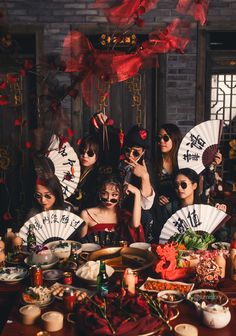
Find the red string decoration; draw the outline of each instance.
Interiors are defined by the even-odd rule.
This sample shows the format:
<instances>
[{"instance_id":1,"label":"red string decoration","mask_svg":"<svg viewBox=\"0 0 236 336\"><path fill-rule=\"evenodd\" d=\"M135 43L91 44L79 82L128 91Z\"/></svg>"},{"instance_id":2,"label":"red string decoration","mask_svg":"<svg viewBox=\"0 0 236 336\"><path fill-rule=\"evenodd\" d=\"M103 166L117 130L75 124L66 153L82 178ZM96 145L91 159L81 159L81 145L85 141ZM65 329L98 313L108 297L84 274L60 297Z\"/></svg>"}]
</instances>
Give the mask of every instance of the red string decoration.
<instances>
[{"instance_id":1,"label":"red string decoration","mask_svg":"<svg viewBox=\"0 0 236 336\"><path fill-rule=\"evenodd\" d=\"M207 12L209 7L210 0L179 0L176 9L176 11L182 14L185 14L193 16L195 20L200 22L202 26L205 24L207 16Z\"/></svg>"},{"instance_id":2,"label":"red string decoration","mask_svg":"<svg viewBox=\"0 0 236 336\"><path fill-rule=\"evenodd\" d=\"M108 22L117 26L128 25L133 23L141 27L144 25L144 21L139 17L146 13L155 8L159 0L123 0L121 4L112 8L106 8L103 10ZM109 0L96 0L96 7L103 5L109 5Z\"/></svg>"},{"instance_id":3,"label":"red string decoration","mask_svg":"<svg viewBox=\"0 0 236 336\"><path fill-rule=\"evenodd\" d=\"M189 29L189 25L184 23L179 19L174 19L166 28L164 31L154 31L149 34L149 40L142 43L143 50L139 53L141 53L143 57L151 56L155 54L176 51L183 53L185 49L190 41L190 39L185 37L181 37L180 34Z\"/></svg>"}]
</instances>

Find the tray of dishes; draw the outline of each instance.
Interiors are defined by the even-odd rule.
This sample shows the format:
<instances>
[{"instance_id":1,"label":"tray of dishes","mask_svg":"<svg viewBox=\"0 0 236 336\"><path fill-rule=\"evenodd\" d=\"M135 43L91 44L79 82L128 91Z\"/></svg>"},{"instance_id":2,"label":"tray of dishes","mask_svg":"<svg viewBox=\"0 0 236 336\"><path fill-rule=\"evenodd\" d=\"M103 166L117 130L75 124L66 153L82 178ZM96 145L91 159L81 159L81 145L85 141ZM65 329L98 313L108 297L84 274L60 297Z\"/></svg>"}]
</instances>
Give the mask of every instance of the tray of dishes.
<instances>
[{"instance_id":1,"label":"tray of dishes","mask_svg":"<svg viewBox=\"0 0 236 336\"><path fill-rule=\"evenodd\" d=\"M194 285L193 283L189 283L174 281L169 281L161 279L156 279L149 277L148 277L146 281L144 283L139 289L143 291L154 292L158 292L166 290L173 290L178 291L183 294L185 295L193 289Z\"/></svg>"},{"instance_id":2,"label":"tray of dishes","mask_svg":"<svg viewBox=\"0 0 236 336\"><path fill-rule=\"evenodd\" d=\"M0 282L3 282L9 284L14 284L21 281L27 277L28 275L28 270L25 268L19 266L17 267L4 267L0 269Z\"/></svg>"},{"instance_id":3,"label":"tray of dishes","mask_svg":"<svg viewBox=\"0 0 236 336\"><path fill-rule=\"evenodd\" d=\"M80 288L56 282L50 287L49 288L50 293L56 298L60 300L64 299L63 298L64 292L66 288L72 288L74 291L74 293L78 301L80 301L87 297L87 296L91 297L96 292L82 288Z\"/></svg>"},{"instance_id":4,"label":"tray of dishes","mask_svg":"<svg viewBox=\"0 0 236 336\"><path fill-rule=\"evenodd\" d=\"M23 304L34 304L39 306L40 307L45 307L49 305L53 302L54 298L54 297L51 293L50 289L46 288L48 287L39 286L37 287L30 287L26 288L22 294L22 300Z\"/></svg>"}]
</instances>

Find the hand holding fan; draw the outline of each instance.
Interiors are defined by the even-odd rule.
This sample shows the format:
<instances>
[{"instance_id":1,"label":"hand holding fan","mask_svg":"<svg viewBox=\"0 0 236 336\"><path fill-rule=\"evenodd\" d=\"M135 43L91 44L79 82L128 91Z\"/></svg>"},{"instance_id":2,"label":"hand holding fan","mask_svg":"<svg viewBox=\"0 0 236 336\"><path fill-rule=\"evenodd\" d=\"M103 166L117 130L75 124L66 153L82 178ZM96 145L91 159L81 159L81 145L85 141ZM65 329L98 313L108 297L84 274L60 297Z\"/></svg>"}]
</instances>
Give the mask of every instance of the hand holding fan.
<instances>
[{"instance_id":1,"label":"hand holding fan","mask_svg":"<svg viewBox=\"0 0 236 336\"><path fill-rule=\"evenodd\" d=\"M204 204L195 204L184 207L177 211L167 220L162 229L160 236L160 242L163 243L167 241L176 233L183 233L187 230L190 229L194 231L204 231L210 233L212 233L230 219L229 215L213 206Z\"/></svg>"},{"instance_id":2,"label":"hand holding fan","mask_svg":"<svg viewBox=\"0 0 236 336\"><path fill-rule=\"evenodd\" d=\"M63 191L64 199L68 198L75 190L78 184L80 177L80 163L77 155L73 148L72 148L68 142L61 144L59 138L54 135L52 138L51 143L48 149L48 154L46 155L50 158L54 165L55 170L55 174L59 180Z\"/></svg>"},{"instance_id":3,"label":"hand holding fan","mask_svg":"<svg viewBox=\"0 0 236 336\"><path fill-rule=\"evenodd\" d=\"M209 120L199 124L191 129L183 138L178 151L178 164L179 168L190 168L194 170L199 174L208 166L214 161L215 154L217 153L223 127L223 120Z\"/></svg>"},{"instance_id":4,"label":"hand holding fan","mask_svg":"<svg viewBox=\"0 0 236 336\"><path fill-rule=\"evenodd\" d=\"M26 242L27 240L29 225L33 223L34 231L36 238L37 245L40 244L45 244L48 242L58 240L67 240L74 232L74 231L78 229L83 222L83 219L76 215L72 213L65 210L51 210L47 211L44 211L30 218L21 228L19 232L19 236Z\"/></svg>"}]
</instances>

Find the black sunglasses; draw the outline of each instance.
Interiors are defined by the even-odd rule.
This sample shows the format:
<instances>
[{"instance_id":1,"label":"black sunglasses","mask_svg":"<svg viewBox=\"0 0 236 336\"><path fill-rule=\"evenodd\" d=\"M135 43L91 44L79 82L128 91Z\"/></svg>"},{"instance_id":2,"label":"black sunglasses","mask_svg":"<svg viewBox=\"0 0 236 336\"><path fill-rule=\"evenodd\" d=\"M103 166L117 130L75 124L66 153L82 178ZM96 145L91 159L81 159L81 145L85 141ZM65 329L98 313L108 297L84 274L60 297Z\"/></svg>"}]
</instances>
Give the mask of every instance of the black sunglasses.
<instances>
[{"instance_id":1,"label":"black sunglasses","mask_svg":"<svg viewBox=\"0 0 236 336\"><path fill-rule=\"evenodd\" d=\"M179 183L175 183L175 189L178 190L181 185L182 190L183 189L186 189L188 185L186 182L183 181Z\"/></svg>"},{"instance_id":2,"label":"black sunglasses","mask_svg":"<svg viewBox=\"0 0 236 336\"><path fill-rule=\"evenodd\" d=\"M112 199L108 200L107 198L102 198L101 196L100 201L104 203L105 203L109 202L114 204L118 202L120 200L116 199Z\"/></svg>"},{"instance_id":3,"label":"black sunglasses","mask_svg":"<svg viewBox=\"0 0 236 336\"><path fill-rule=\"evenodd\" d=\"M53 196L49 194L43 194L36 192L34 195L35 198L38 199L42 199L43 197L47 199L52 199Z\"/></svg>"},{"instance_id":4,"label":"black sunglasses","mask_svg":"<svg viewBox=\"0 0 236 336\"><path fill-rule=\"evenodd\" d=\"M136 157L136 158L140 156L142 153L140 154L141 153L136 150L128 147L125 147L124 150L125 153L130 154L132 152L134 157Z\"/></svg>"},{"instance_id":5,"label":"black sunglasses","mask_svg":"<svg viewBox=\"0 0 236 336\"><path fill-rule=\"evenodd\" d=\"M166 134L162 136L161 135L157 136L157 142L161 142L162 139L165 141L163 142L167 142L171 139L170 138L168 134Z\"/></svg>"},{"instance_id":6,"label":"black sunglasses","mask_svg":"<svg viewBox=\"0 0 236 336\"><path fill-rule=\"evenodd\" d=\"M90 150L88 150L86 151L85 149L80 151L80 155L85 155L86 153L89 157L93 157L95 155L94 151Z\"/></svg>"}]
</instances>

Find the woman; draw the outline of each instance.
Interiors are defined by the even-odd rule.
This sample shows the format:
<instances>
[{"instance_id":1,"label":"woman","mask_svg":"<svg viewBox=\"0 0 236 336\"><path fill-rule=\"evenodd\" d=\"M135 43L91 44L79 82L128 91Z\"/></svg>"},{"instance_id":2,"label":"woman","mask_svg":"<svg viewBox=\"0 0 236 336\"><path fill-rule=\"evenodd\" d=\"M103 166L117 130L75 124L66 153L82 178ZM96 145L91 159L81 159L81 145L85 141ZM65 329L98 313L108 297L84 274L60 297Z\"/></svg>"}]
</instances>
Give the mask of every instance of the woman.
<instances>
[{"instance_id":1,"label":"woman","mask_svg":"<svg viewBox=\"0 0 236 336\"><path fill-rule=\"evenodd\" d=\"M157 164L156 162L157 170L157 175L156 192L159 194L156 197L155 206L153 210L155 214L155 221L157 222L156 229L157 231L154 237L158 237L162 227L166 221L175 210L176 207L177 197L174 187L174 175L177 168L177 156L178 150L182 137L181 133L178 127L173 124L168 123L162 125L158 133L157 140Z\"/></svg>"},{"instance_id":2,"label":"woman","mask_svg":"<svg viewBox=\"0 0 236 336\"><path fill-rule=\"evenodd\" d=\"M81 173L80 180L76 189L72 196L68 199L73 205L76 212L79 213L84 209L88 207L94 207L97 203L96 197L97 195L97 182L98 170L99 148L98 140L94 135L89 135L83 138L79 146L79 158L81 166Z\"/></svg>"},{"instance_id":3,"label":"woman","mask_svg":"<svg viewBox=\"0 0 236 336\"><path fill-rule=\"evenodd\" d=\"M111 177L104 181L99 189L99 204L97 207L86 209L81 212L80 217L86 222L80 233L80 237L85 239L81 240L83 241L96 242L102 245L116 245L121 240L126 240L130 243L136 241L144 241L144 235L140 221L141 217L140 192L138 189L130 184L125 185L124 193L127 195L132 194L134 195L134 205L132 214L120 207L122 201L123 189L121 184L115 178Z\"/></svg>"},{"instance_id":4,"label":"woman","mask_svg":"<svg viewBox=\"0 0 236 336\"><path fill-rule=\"evenodd\" d=\"M55 175L45 178L37 177L35 191L34 195L35 203L33 207L30 211L27 216L28 219L33 216L43 211L54 210L62 210L73 211L73 208L70 203L64 201L62 189L60 183L58 179Z\"/></svg>"}]
</instances>

